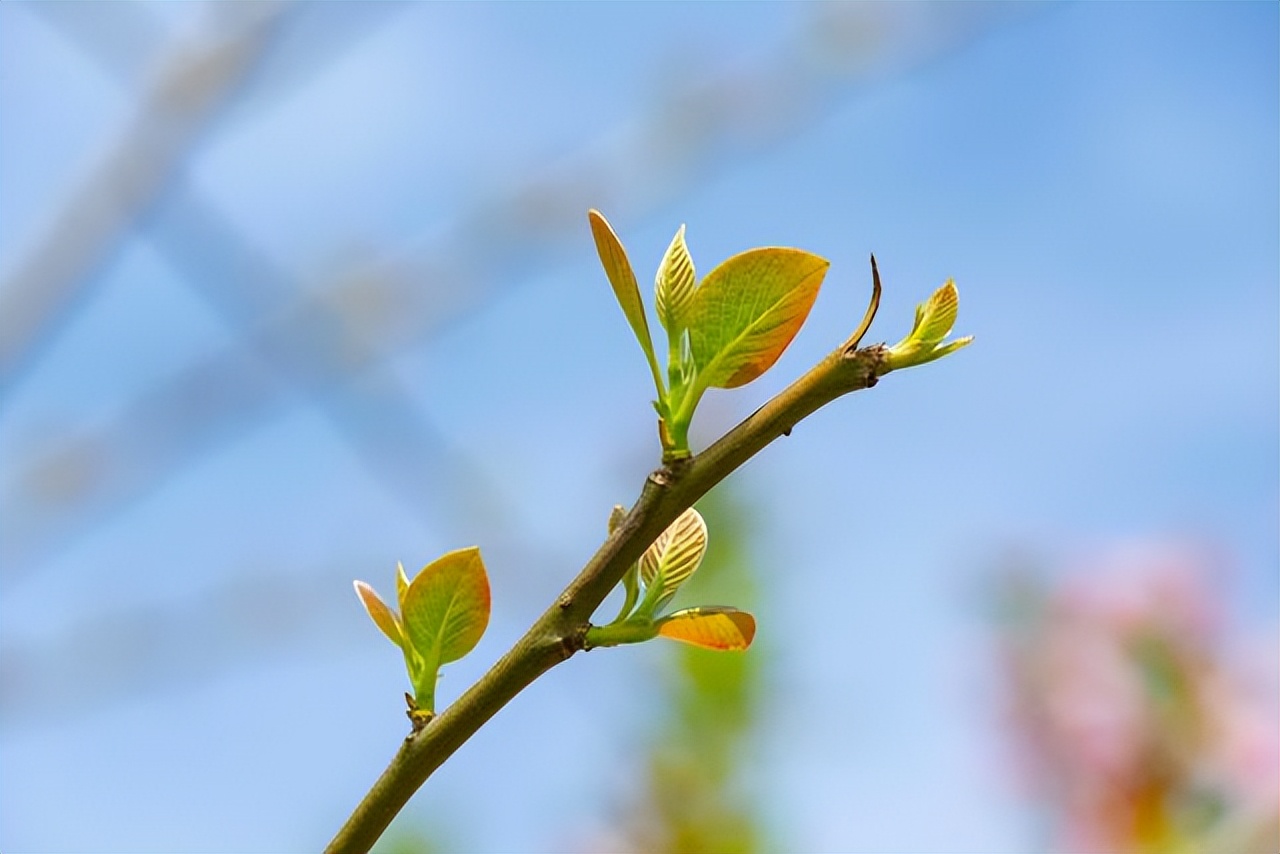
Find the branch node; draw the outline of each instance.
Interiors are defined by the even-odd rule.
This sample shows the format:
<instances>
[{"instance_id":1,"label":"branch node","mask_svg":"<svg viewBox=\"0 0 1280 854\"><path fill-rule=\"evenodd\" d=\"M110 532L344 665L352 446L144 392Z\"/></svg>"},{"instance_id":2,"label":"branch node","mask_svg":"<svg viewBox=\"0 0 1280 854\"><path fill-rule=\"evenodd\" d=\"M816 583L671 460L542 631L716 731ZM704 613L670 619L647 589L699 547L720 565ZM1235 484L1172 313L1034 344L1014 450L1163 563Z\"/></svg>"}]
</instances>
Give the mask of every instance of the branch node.
<instances>
[{"instance_id":1,"label":"branch node","mask_svg":"<svg viewBox=\"0 0 1280 854\"><path fill-rule=\"evenodd\" d=\"M412 728L410 734L406 737L406 741L411 740L425 729L435 715L432 711L419 708L414 697L406 692L404 696L408 707L406 711L407 716L411 722Z\"/></svg>"},{"instance_id":2,"label":"branch node","mask_svg":"<svg viewBox=\"0 0 1280 854\"><path fill-rule=\"evenodd\" d=\"M586 636L591 624L583 624L570 633L560 639L559 652L563 660L567 660L576 653L587 649Z\"/></svg>"}]
</instances>

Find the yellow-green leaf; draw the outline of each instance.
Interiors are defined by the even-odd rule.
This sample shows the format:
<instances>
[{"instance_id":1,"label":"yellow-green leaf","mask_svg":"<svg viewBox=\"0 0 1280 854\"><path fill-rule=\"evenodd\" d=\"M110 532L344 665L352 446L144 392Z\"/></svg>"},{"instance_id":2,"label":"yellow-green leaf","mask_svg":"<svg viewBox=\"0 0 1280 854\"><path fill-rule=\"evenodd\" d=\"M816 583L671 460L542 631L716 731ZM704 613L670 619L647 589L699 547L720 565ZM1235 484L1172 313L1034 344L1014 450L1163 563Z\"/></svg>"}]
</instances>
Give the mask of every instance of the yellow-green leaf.
<instances>
[{"instance_id":1,"label":"yellow-green leaf","mask_svg":"<svg viewBox=\"0 0 1280 854\"><path fill-rule=\"evenodd\" d=\"M830 262L811 253L791 248L774 247L754 249L731 257L710 272L696 290L688 318L691 350L698 373L696 383L701 387L733 388L752 381L773 365L797 333L812 306Z\"/></svg>"},{"instance_id":2,"label":"yellow-green leaf","mask_svg":"<svg viewBox=\"0 0 1280 854\"><path fill-rule=\"evenodd\" d=\"M936 360L965 346L973 341L972 335L942 343L953 327L958 313L958 291L953 281L949 279L931 295L927 301L917 306L912 330L904 339L888 349L886 356L887 369L894 370L923 364Z\"/></svg>"},{"instance_id":3,"label":"yellow-green leaf","mask_svg":"<svg viewBox=\"0 0 1280 854\"><path fill-rule=\"evenodd\" d=\"M403 648L405 641L400 621L394 612L384 603L371 586L362 581L356 580L354 586L356 592L367 612L375 624L393 643Z\"/></svg>"},{"instance_id":4,"label":"yellow-green leaf","mask_svg":"<svg viewBox=\"0 0 1280 854\"><path fill-rule=\"evenodd\" d=\"M695 571L701 562L707 547L708 535L705 522L696 509L688 508L673 522L643 554L640 560L640 574L646 585L651 586L660 575L662 580L662 591L658 599L659 605L671 597L679 586Z\"/></svg>"},{"instance_id":5,"label":"yellow-green leaf","mask_svg":"<svg viewBox=\"0 0 1280 854\"><path fill-rule=\"evenodd\" d=\"M624 248L609 223L599 211L592 209L587 214L599 257L617 299L649 363L660 393L662 387L647 321L636 278Z\"/></svg>"},{"instance_id":6,"label":"yellow-green leaf","mask_svg":"<svg viewBox=\"0 0 1280 854\"><path fill-rule=\"evenodd\" d=\"M406 636L414 649L430 667L455 661L474 649L487 627L490 613L490 590L486 572L478 548L470 547L445 554L424 568L410 583L404 601L402 618Z\"/></svg>"},{"instance_id":7,"label":"yellow-green leaf","mask_svg":"<svg viewBox=\"0 0 1280 854\"><path fill-rule=\"evenodd\" d=\"M398 562L397 567L397 601L403 614L405 596L409 586L409 581L405 573L402 562Z\"/></svg>"},{"instance_id":8,"label":"yellow-green leaf","mask_svg":"<svg viewBox=\"0 0 1280 854\"><path fill-rule=\"evenodd\" d=\"M929 299L918 311L917 327L913 332L913 338L923 343L937 344L943 340L953 327L958 313L958 291L953 280L948 279L943 286L936 290Z\"/></svg>"},{"instance_id":9,"label":"yellow-green leaf","mask_svg":"<svg viewBox=\"0 0 1280 854\"><path fill-rule=\"evenodd\" d=\"M708 649L738 651L747 649L753 641L756 629L754 617L749 613L722 606L710 606L680 610L659 621L658 626L659 635Z\"/></svg>"},{"instance_id":10,"label":"yellow-green leaf","mask_svg":"<svg viewBox=\"0 0 1280 854\"><path fill-rule=\"evenodd\" d=\"M660 265L655 281L655 307L659 321L672 339L678 338L686 325L686 319L695 291L695 269L685 241L685 228L682 224L668 248Z\"/></svg>"}]
</instances>

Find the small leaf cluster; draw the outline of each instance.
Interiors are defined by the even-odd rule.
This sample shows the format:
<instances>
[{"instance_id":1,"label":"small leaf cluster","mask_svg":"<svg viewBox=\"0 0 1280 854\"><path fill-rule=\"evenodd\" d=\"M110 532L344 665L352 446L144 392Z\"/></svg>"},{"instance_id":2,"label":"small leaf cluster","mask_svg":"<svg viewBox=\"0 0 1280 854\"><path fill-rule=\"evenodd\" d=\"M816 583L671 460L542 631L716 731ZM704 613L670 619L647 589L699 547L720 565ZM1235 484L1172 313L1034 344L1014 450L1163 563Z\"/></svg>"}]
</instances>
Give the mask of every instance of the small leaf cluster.
<instances>
[{"instance_id":1,"label":"small leaf cluster","mask_svg":"<svg viewBox=\"0 0 1280 854\"><path fill-rule=\"evenodd\" d=\"M706 606L682 609L662 617L661 612L701 563L708 544L707 526L697 510L689 507L646 550L638 561L629 568L622 581L625 597L616 619L607 626L591 626L586 633L586 648L641 642L660 636L715 650L744 650L750 646L756 631L755 618L749 613L725 606ZM622 506L616 506L610 518L610 534L617 528L625 514Z\"/></svg>"},{"instance_id":2,"label":"small leaf cluster","mask_svg":"<svg viewBox=\"0 0 1280 854\"><path fill-rule=\"evenodd\" d=\"M802 250L784 247L758 247L728 258L698 282L695 267L685 241L685 228L681 226L663 257L655 279L655 310L668 339L666 376L659 368L635 274L620 240L602 214L592 209L588 216L599 257L621 308L646 357L655 385L664 462L689 457L688 431L695 410L707 388L735 388L756 379L775 363L799 331L814 302L829 265L827 260Z\"/></svg>"},{"instance_id":3,"label":"small leaf cluster","mask_svg":"<svg viewBox=\"0 0 1280 854\"><path fill-rule=\"evenodd\" d=\"M486 630L490 615L491 601L488 577L478 547L471 547L447 553L423 568L411 582L400 564L397 568L397 598L399 613L390 608L366 582L354 581L356 593L375 624L394 643L401 648L414 694L409 699L409 716L418 729L434 716L434 694L440 666L461 658L474 649Z\"/></svg>"},{"instance_id":4,"label":"small leaf cluster","mask_svg":"<svg viewBox=\"0 0 1280 854\"><path fill-rule=\"evenodd\" d=\"M953 327L958 313L958 291L953 280L949 279L925 301L917 306L912 329L904 339L888 349L887 359L890 370L920 365L938 359L971 343L974 337L969 336L942 343Z\"/></svg>"}]
</instances>

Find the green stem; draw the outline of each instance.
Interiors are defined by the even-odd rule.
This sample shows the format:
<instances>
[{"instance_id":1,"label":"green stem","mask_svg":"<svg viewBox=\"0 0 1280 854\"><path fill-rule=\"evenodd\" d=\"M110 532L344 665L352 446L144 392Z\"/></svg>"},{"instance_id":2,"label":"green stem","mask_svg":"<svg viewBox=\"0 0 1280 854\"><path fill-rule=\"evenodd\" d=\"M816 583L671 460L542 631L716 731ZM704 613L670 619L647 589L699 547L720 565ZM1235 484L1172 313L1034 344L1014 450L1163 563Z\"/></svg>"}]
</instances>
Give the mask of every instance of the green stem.
<instances>
[{"instance_id":1,"label":"green stem","mask_svg":"<svg viewBox=\"0 0 1280 854\"><path fill-rule=\"evenodd\" d=\"M677 390L683 382L683 365L681 361L681 348L680 344L681 338L684 334L682 330L675 333L669 330L667 334L668 340L668 386L670 390L670 400L675 400L677 396Z\"/></svg>"},{"instance_id":2,"label":"green stem","mask_svg":"<svg viewBox=\"0 0 1280 854\"><path fill-rule=\"evenodd\" d=\"M594 648L644 642L657 636L657 625L651 620L631 620L606 626L592 626L587 629L584 639L584 649L588 650Z\"/></svg>"},{"instance_id":3,"label":"green stem","mask_svg":"<svg viewBox=\"0 0 1280 854\"><path fill-rule=\"evenodd\" d=\"M657 575L646 584L644 597L635 611L634 616L639 620L646 622L652 622L663 594L663 577L660 570Z\"/></svg>"},{"instance_id":4,"label":"green stem","mask_svg":"<svg viewBox=\"0 0 1280 854\"><path fill-rule=\"evenodd\" d=\"M775 439L788 434L795 424L829 402L848 393L873 386L889 369L882 344L860 349L843 345L696 457L673 463L648 475L639 499L617 528L555 602L502 658L452 705L404 741L392 761L330 843L327 852L368 852L402 807L433 772L500 709L543 673L585 648L590 617L639 556L686 508Z\"/></svg>"},{"instance_id":5,"label":"green stem","mask_svg":"<svg viewBox=\"0 0 1280 854\"><path fill-rule=\"evenodd\" d=\"M706 389L702 384L699 376L695 375L681 398L678 402L673 401L672 421L674 425L672 429L673 435L678 437L682 447L688 448L688 433L693 415L702 396Z\"/></svg>"},{"instance_id":6,"label":"green stem","mask_svg":"<svg viewBox=\"0 0 1280 854\"><path fill-rule=\"evenodd\" d=\"M435 708L435 689L438 681L440 664L438 654L434 654L430 658L418 660L418 667L416 673L411 670L411 678L415 692L415 702L418 709L428 713L434 714Z\"/></svg>"},{"instance_id":7,"label":"green stem","mask_svg":"<svg viewBox=\"0 0 1280 854\"><path fill-rule=\"evenodd\" d=\"M645 351L647 359L655 385L657 397L657 401L660 413L668 407L668 394L663 382L661 371L654 355L651 349Z\"/></svg>"},{"instance_id":8,"label":"green stem","mask_svg":"<svg viewBox=\"0 0 1280 854\"><path fill-rule=\"evenodd\" d=\"M623 582L625 590L623 603L613 624L622 622L629 616L636 603L639 589L638 566L633 564L624 575Z\"/></svg>"}]
</instances>

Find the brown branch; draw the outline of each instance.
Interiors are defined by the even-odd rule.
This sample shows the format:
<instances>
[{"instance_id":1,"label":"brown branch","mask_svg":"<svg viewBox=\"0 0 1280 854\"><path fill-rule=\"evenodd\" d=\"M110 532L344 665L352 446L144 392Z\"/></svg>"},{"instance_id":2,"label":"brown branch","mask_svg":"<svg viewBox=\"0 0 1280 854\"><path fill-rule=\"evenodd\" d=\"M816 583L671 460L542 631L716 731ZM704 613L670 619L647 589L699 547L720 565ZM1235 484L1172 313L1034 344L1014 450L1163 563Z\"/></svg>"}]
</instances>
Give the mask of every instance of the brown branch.
<instances>
[{"instance_id":1,"label":"brown branch","mask_svg":"<svg viewBox=\"0 0 1280 854\"><path fill-rule=\"evenodd\" d=\"M775 439L788 434L794 425L824 405L848 393L873 386L890 368L887 349L882 344L859 349L852 338L696 457L670 465L649 474L639 499L618 527L555 602L528 631L479 681L429 724L406 739L392 761L331 842L326 852L367 852L414 793L439 766L499 710L539 676L581 650L590 617L640 555L679 514Z\"/></svg>"}]
</instances>

